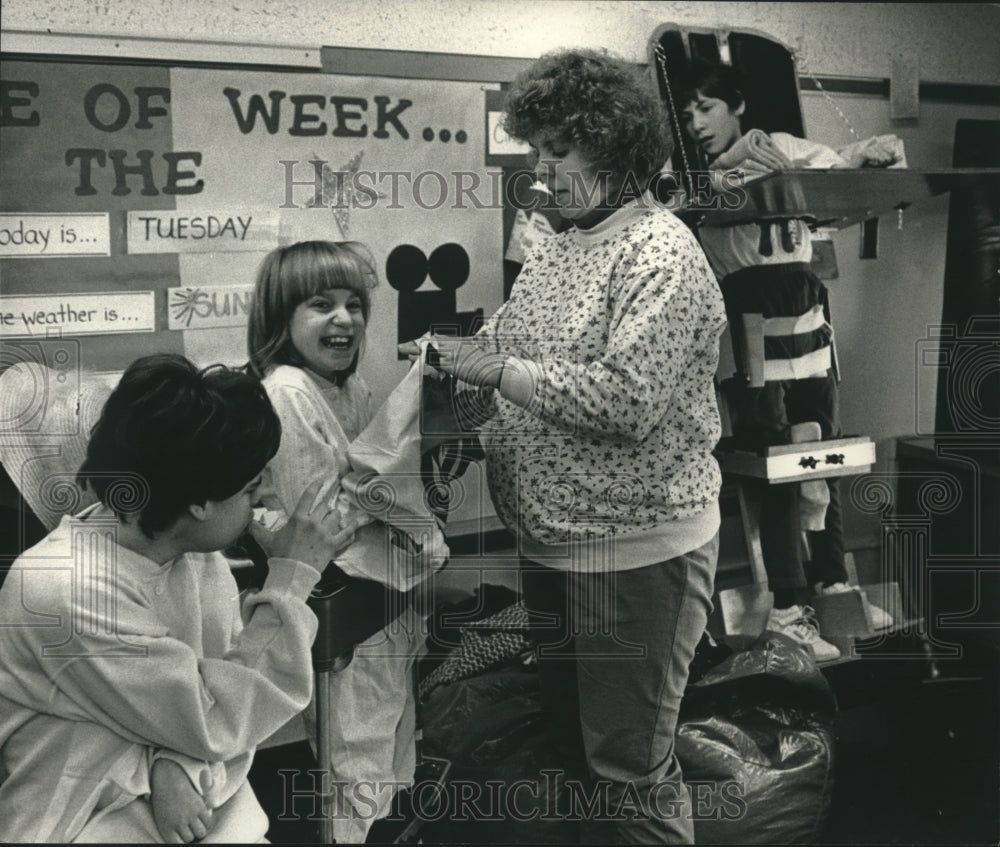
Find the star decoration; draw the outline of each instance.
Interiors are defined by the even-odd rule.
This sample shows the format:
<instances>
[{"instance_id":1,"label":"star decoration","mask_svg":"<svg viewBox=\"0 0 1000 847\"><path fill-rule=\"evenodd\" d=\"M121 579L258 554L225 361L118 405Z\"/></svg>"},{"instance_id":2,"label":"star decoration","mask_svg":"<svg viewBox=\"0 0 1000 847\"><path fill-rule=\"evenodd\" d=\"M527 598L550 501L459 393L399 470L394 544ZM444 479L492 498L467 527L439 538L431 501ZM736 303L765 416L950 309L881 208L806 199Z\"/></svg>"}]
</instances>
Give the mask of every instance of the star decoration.
<instances>
[{"instance_id":1,"label":"star decoration","mask_svg":"<svg viewBox=\"0 0 1000 847\"><path fill-rule=\"evenodd\" d=\"M349 225L350 209L358 207L355 198L357 194L357 178L364 152L361 150L337 170L332 169L314 153L313 160L321 162L322 174L322 187L309 203L316 206L329 205L345 238L349 233ZM366 208L373 198L383 199L388 195L375 191L374 186L365 186Z\"/></svg>"}]
</instances>

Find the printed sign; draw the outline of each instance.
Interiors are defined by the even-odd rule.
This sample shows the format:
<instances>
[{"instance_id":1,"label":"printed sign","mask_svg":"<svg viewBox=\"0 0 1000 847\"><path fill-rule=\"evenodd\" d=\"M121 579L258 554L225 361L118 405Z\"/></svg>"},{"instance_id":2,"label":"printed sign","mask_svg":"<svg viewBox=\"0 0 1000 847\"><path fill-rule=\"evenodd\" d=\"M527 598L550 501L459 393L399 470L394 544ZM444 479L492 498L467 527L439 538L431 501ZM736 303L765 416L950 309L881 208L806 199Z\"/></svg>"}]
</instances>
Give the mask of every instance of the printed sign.
<instances>
[{"instance_id":1,"label":"printed sign","mask_svg":"<svg viewBox=\"0 0 1000 847\"><path fill-rule=\"evenodd\" d=\"M520 157L519 164L531 149L527 143L514 139L506 133L500 124L502 112L498 110L487 112L487 153L491 156L500 156L504 155Z\"/></svg>"},{"instance_id":2,"label":"printed sign","mask_svg":"<svg viewBox=\"0 0 1000 847\"><path fill-rule=\"evenodd\" d=\"M277 211L225 210L206 211L174 210L168 211L130 211L127 216L128 228L128 252L134 254L163 253L243 252L266 252L278 246L279 216Z\"/></svg>"},{"instance_id":3,"label":"printed sign","mask_svg":"<svg viewBox=\"0 0 1000 847\"><path fill-rule=\"evenodd\" d=\"M307 240L357 240L370 252L380 287L373 302L368 343L359 368L380 403L410 367L394 343L401 334L422 334L432 323L470 325L469 314L492 314L503 302L502 234L505 193L501 170L485 165L484 83L283 71L244 67L184 67L172 62L140 64L4 60L0 61L0 212L6 214L0 246L3 295L13 298L49 297L6 306L11 324L0 329L30 335L52 329L67 335L110 333L88 340L85 367L114 372L150 350L185 354L199 365L246 362L245 297L239 286L250 286L265 255L277 247ZM116 294L85 301L72 292L153 291L157 315L134 312L135 300ZM419 258L408 272L426 277L426 285L413 290L405 263L390 274L389 257L399 250ZM29 260L57 253L103 253L62 263ZM95 242L79 221L101 221L103 237ZM110 335L138 330L152 335Z\"/></svg>"},{"instance_id":4,"label":"printed sign","mask_svg":"<svg viewBox=\"0 0 1000 847\"><path fill-rule=\"evenodd\" d=\"M530 149L529 145L525 142L517 140L508 135L501 125L505 95L503 91L490 89L485 91L485 133L486 139L485 164L495 166L501 165L523 168L527 165L527 155Z\"/></svg>"},{"instance_id":5,"label":"printed sign","mask_svg":"<svg viewBox=\"0 0 1000 847\"><path fill-rule=\"evenodd\" d=\"M233 286L178 287L168 289L168 325L170 330L180 330L240 326L246 326L253 285Z\"/></svg>"},{"instance_id":6,"label":"printed sign","mask_svg":"<svg viewBox=\"0 0 1000 847\"><path fill-rule=\"evenodd\" d=\"M83 214L0 214L0 258L36 258L86 256L110 256L110 233L108 212Z\"/></svg>"},{"instance_id":7,"label":"printed sign","mask_svg":"<svg viewBox=\"0 0 1000 847\"><path fill-rule=\"evenodd\" d=\"M0 297L0 334L9 337L44 337L48 335L91 335L150 332L155 330L154 291L140 292L78 293Z\"/></svg>"}]
</instances>

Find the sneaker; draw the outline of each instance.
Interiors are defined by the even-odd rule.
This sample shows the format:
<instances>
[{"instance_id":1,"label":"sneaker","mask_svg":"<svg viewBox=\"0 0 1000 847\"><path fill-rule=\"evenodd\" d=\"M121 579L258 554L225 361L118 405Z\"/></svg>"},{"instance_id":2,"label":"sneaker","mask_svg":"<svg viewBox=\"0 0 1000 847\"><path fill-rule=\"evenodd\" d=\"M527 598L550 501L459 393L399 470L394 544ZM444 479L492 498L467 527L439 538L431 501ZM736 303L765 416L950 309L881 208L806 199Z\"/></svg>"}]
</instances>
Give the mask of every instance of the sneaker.
<instances>
[{"instance_id":1,"label":"sneaker","mask_svg":"<svg viewBox=\"0 0 1000 847\"><path fill-rule=\"evenodd\" d=\"M840 657L840 651L835 645L823 640L820 636L818 623L815 618L815 610L809 606L795 605L785 609L771 608L766 629L785 635L809 650L816 663L832 661Z\"/></svg>"},{"instance_id":2,"label":"sneaker","mask_svg":"<svg viewBox=\"0 0 1000 847\"><path fill-rule=\"evenodd\" d=\"M894 622L893 617L883 609L868 601L868 606L873 629L877 630L886 629L892 626ZM816 593L822 595L828 595L852 592L858 592L865 596L859 587L850 585L845 582L838 582L824 587L821 583L815 586Z\"/></svg>"}]
</instances>

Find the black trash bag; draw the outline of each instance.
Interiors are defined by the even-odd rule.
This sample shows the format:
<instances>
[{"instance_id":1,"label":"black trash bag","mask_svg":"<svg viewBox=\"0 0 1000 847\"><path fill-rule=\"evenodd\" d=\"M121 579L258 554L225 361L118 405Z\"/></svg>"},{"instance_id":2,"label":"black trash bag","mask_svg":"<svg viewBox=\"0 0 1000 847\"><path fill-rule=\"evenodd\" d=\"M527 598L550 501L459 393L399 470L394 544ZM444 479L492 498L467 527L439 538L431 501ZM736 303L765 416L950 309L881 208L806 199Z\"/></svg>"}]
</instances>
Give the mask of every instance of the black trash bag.
<instances>
[{"instance_id":1,"label":"black trash bag","mask_svg":"<svg viewBox=\"0 0 1000 847\"><path fill-rule=\"evenodd\" d=\"M422 705L424 751L428 754L449 759L452 765L443 803L432 809L418 810L425 822L420 832L424 843L503 844L579 844L576 825L558 811L566 806L565 784L553 775L564 771L549 744L540 706L538 679L534 667L505 667L434 688Z\"/></svg>"},{"instance_id":2,"label":"black trash bag","mask_svg":"<svg viewBox=\"0 0 1000 847\"><path fill-rule=\"evenodd\" d=\"M709 670L687 687L676 734L676 751L692 795L696 844L808 844L816 841L825 823L833 787L835 695L810 656L790 638L768 631L758 639Z\"/></svg>"},{"instance_id":3,"label":"black trash bag","mask_svg":"<svg viewBox=\"0 0 1000 847\"><path fill-rule=\"evenodd\" d=\"M696 842L706 844L808 843L815 840L825 820L832 788L834 696L819 669L798 645L780 634L769 633L755 641L748 639L737 653L704 637L695 655L677 729L676 750L692 795ZM586 782L585 775L569 771L550 743L541 711L538 678L533 666L507 666L434 688L422 705L424 751L453 762L444 804L421 811L426 822L420 833L425 843L580 843L578 824L564 812L573 807L568 782Z\"/></svg>"},{"instance_id":4,"label":"black trash bag","mask_svg":"<svg viewBox=\"0 0 1000 847\"><path fill-rule=\"evenodd\" d=\"M537 675L532 668L502 668L435 688L423 702L421 708L425 749L431 755L447 757L456 763L478 761L476 750L485 745L497 748L499 740L541 719Z\"/></svg>"},{"instance_id":5,"label":"black trash bag","mask_svg":"<svg viewBox=\"0 0 1000 847\"><path fill-rule=\"evenodd\" d=\"M534 666L517 662L432 688L422 703L423 743L426 753L452 761L447 794L448 813L436 808L424 809L421 836L425 843L513 843L580 844L579 813L580 796L573 791L588 790L589 780L581 764L568 764L552 746L541 709L538 676ZM733 651L714 643L706 635L697 647L691 675L703 675ZM508 598L503 589L489 585L490 590L465 609L471 617L488 620ZM460 607L448 607L453 615L464 610Z\"/></svg>"}]
</instances>

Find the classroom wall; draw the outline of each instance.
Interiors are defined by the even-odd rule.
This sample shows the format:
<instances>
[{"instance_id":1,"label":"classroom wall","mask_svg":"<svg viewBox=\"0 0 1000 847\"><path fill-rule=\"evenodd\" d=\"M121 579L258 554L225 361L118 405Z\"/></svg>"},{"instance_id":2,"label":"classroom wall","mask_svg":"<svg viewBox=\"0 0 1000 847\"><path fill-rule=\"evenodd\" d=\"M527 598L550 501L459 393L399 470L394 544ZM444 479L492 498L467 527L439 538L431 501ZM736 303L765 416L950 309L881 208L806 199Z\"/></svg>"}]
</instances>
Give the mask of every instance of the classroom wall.
<instances>
[{"instance_id":1,"label":"classroom wall","mask_svg":"<svg viewBox=\"0 0 1000 847\"><path fill-rule=\"evenodd\" d=\"M254 43L301 48L315 61L318 46L427 51L493 56L532 57L550 48L567 45L602 46L644 62L650 36L659 25L670 22L685 26L756 29L781 40L801 53L800 74L884 79L890 76L892 57L899 53L917 61L921 81L992 84L1000 82L1000 51L996 47L1000 8L995 4L720 3L604 2L597 0L375 0L232 2L228 0L162 0L154 5L137 0L99 3L70 0L5 0L2 26L9 36L38 31L41 50L47 34L85 34L227 43ZM947 201L943 196L906 211L900 231L895 220L882 221L878 260L858 260L858 227L843 231L834 238L841 276L831 284L844 381L843 413L845 430L869 433L879 441L931 428L934 398L915 396L915 346L940 319ZM836 147L854 140L837 107L861 137L892 131L904 138L911 168L949 168L955 119L1000 117L1000 107L923 102L919 120L893 124L889 117L887 98L806 92L802 99L807 135ZM934 382L922 381L921 392L933 391ZM214 52L207 44L199 51L209 60ZM247 61L259 60L252 50L244 54Z\"/></svg>"},{"instance_id":2,"label":"classroom wall","mask_svg":"<svg viewBox=\"0 0 1000 847\"><path fill-rule=\"evenodd\" d=\"M503 57L532 57L557 46L602 46L644 62L650 37L660 24L757 30L781 40L801 53L800 75L888 79L894 54L916 60L921 81L996 85L1000 80L1000 51L996 47L1000 8L997 4L722 3L608 2L601 0L353 0L271 0L247 3L230 0L118 0L114 4L67 0L5 0L2 29L20 45L37 43L42 51L50 34L111 35L122 38L174 39L179 56L212 60L219 52L209 42L301 48L300 54L315 62L319 46L454 53ZM894 437L932 429L935 385L921 374L917 349L940 320L948 201L944 195L906 210L900 229L894 214L881 221L879 259L860 260L858 226L839 232L834 239L840 274L830 285L843 380L842 409L844 431L870 434L879 445L880 466L891 462ZM955 121L961 118L1000 119L1000 107L923 101L916 121L892 122L888 99L883 97L805 92L802 97L807 136L835 147L854 141L846 119L860 138L892 131L903 138L911 168L950 168ZM266 50L244 52L245 61L262 61ZM170 45L148 48L170 52Z\"/></svg>"},{"instance_id":3,"label":"classroom wall","mask_svg":"<svg viewBox=\"0 0 1000 847\"><path fill-rule=\"evenodd\" d=\"M655 27L662 23L761 30L802 51L815 73L887 78L893 52L919 56L921 78L936 81L991 83L1000 78L1000 52L995 48L1000 14L996 4L918 4L691 2L572 0L276 0L242 2L230 0L117 0L113 3L78 0L4 0L3 25L4 29L165 37L290 45L324 45L401 50L423 50L493 56L534 57L544 50L563 45L603 46L636 59L644 59L646 42Z\"/></svg>"}]
</instances>

